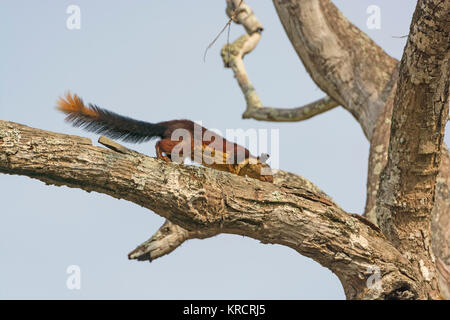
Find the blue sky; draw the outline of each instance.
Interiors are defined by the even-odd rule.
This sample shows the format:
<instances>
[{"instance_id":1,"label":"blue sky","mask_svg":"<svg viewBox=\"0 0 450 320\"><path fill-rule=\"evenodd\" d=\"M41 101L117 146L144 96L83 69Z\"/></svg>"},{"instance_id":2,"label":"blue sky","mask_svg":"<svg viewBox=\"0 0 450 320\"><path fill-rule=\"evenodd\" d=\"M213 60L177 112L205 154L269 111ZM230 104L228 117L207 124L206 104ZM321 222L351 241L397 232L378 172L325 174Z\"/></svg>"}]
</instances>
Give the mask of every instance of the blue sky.
<instances>
[{"instance_id":1,"label":"blue sky","mask_svg":"<svg viewBox=\"0 0 450 320\"><path fill-rule=\"evenodd\" d=\"M0 64L0 118L47 130L90 137L96 143L98 137L69 126L54 108L57 97L69 89L88 101L121 114L152 122L184 118L200 121L208 128L216 128L224 132L228 128L279 129L280 168L305 176L325 191L348 212L362 213L364 206L368 150L369 146L359 126L349 113L339 108L304 122L294 123L269 123L240 119L244 108L244 99L230 70L224 69L219 50L227 40L223 35L209 51L205 63L202 56L206 47L226 23L225 1L136 1L54 1L2 0L0 4L1 37ZM130 202L66 187L49 186L26 177L0 175L1 206L0 213L0 298L119 299L344 299L344 292L336 276L315 262L286 247L261 244L253 239L232 235L221 235L205 240L191 240L171 254L149 264L127 260L127 253L152 235L164 221L161 217ZM323 97L324 93L312 82L285 35L271 1L247 0L265 28L260 44L245 60L247 70L264 104L279 107L296 107ZM347 1L333 1L348 18L397 59L401 58L406 39L392 37L407 35L415 1L410 0L394 1L381 0ZM72 3L81 8L81 30L67 30L67 8ZM378 5L381 10L381 29L369 30L366 25L368 5ZM66 268L77 264L81 270L81 290L68 290ZM153 142L130 147L154 157ZM240 26L232 25L231 41L244 33Z\"/></svg>"}]
</instances>

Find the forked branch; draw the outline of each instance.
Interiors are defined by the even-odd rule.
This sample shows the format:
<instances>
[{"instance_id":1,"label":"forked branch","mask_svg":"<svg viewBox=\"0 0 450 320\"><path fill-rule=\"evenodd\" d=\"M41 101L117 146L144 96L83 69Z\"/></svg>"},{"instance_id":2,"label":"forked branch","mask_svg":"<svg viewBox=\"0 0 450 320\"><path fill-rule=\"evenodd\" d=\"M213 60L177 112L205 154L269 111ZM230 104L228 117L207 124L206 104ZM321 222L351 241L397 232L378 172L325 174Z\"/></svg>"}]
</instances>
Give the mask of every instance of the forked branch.
<instances>
[{"instance_id":1,"label":"forked branch","mask_svg":"<svg viewBox=\"0 0 450 320\"><path fill-rule=\"evenodd\" d=\"M227 0L227 13L232 20L237 23L243 25L247 33L239 38L231 44L228 44L223 47L221 53L225 67L231 68L244 96L246 103L246 109L242 116L244 118L251 118L257 120L281 122L289 122L305 120L334 108L339 104L328 96L305 106L294 108L284 108L264 107L246 71L243 61L244 56L254 50L260 40L263 27L249 6L243 0ZM239 14L234 14L239 4Z\"/></svg>"}]
</instances>

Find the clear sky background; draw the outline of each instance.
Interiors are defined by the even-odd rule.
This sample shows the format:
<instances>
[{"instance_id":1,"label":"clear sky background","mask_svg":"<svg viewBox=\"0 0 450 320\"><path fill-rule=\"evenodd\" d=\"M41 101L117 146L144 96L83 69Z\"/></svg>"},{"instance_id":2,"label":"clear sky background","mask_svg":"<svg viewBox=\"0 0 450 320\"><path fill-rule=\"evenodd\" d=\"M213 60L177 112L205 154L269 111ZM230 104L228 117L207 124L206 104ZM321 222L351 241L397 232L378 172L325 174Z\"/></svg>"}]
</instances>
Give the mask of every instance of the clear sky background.
<instances>
[{"instance_id":1,"label":"clear sky background","mask_svg":"<svg viewBox=\"0 0 450 320\"><path fill-rule=\"evenodd\" d=\"M96 145L98 136L71 127L63 121L64 116L54 109L56 99L68 89L81 95L85 100L124 115L153 122L183 118L202 121L204 126L224 131L228 128L276 128L280 130L280 168L303 175L321 188L348 212L361 213L364 209L369 145L359 125L348 112L339 108L304 122L294 123L269 123L240 119L245 107L244 100L231 71L223 68L219 50L226 41L226 33L219 39L203 61L204 50L226 23L225 0L101 1L45 1L1 0L0 5L0 118L47 130L90 137ZM127 260L127 253L154 233L165 220L152 212L135 204L101 194L63 187L49 186L27 177L0 175L0 298L118 299L344 299L344 293L338 278L326 268L286 247L262 244L255 240L235 235L221 235L205 240L191 240L169 255L150 263ZM309 103L324 96L307 74L286 36L270 0L247 0L265 28L260 44L245 60L247 70L265 106L294 107ZM392 56L400 60L406 40L392 37L407 35L416 0L395 0L333 1L348 18L371 37ZM66 29L67 7L72 3L81 7L81 30ZM78 265L81 269L81 290L69 290L66 286L68 265ZM381 10L381 29L367 29L368 5L378 5ZM154 142L130 147L154 157ZM240 26L232 25L231 41L244 33Z\"/></svg>"}]
</instances>

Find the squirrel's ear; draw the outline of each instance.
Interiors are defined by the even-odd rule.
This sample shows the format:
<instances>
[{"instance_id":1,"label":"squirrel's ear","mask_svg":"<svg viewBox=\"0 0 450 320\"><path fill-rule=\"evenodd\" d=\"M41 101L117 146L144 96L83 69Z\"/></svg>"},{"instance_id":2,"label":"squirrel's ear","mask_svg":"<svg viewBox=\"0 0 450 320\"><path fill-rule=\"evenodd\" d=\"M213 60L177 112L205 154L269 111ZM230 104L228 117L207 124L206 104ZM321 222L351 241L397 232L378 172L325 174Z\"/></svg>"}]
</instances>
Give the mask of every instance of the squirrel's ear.
<instances>
[{"instance_id":1,"label":"squirrel's ear","mask_svg":"<svg viewBox=\"0 0 450 320\"><path fill-rule=\"evenodd\" d=\"M259 159L261 163L264 163L269 159L270 155L266 153L262 153L261 156L258 157L258 161Z\"/></svg>"}]
</instances>

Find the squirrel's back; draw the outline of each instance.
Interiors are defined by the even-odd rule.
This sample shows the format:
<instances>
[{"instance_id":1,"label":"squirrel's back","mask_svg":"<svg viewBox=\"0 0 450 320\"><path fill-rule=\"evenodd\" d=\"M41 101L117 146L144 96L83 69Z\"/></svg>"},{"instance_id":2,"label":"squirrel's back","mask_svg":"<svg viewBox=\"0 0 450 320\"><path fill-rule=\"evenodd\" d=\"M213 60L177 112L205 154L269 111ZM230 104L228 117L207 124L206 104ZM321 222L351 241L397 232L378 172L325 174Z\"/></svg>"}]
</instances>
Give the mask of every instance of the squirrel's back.
<instances>
[{"instance_id":1,"label":"squirrel's back","mask_svg":"<svg viewBox=\"0 0 450 320\"><path fill-rule=\"evenodd\" d=\"M137 120L117 114L92 104L85 105L82 99L78 96L69 93L63 98L59 98L57 102L57 109L67 114L66 120L76 127L81 127L85 130L105 135L113 139L119 139L124 141L138 143L157 138L163 139L156 144L157 155L163 159L168 158L161 155L161 151L170 156L174 147L181 141L186 142L184 134L189 134L190 146L189 154L184 154L184 158L189 156L195 161L194 153L197 143L201 143L201 149L213 154L222 154L227 161L218 163L205 163L203 156L201 162L206 166L240 175L246 175L264 181L273 182L273 175L261 175L262 168L270 168L266 163L261 162L259 157L253 157L248 149L236 143L227 140L221 136L189 120L175 120L153 123ZM175 134L177 130L186 130ZM250 163L250 159L254 160L255 164Z\"/></svg>"}]
</instances>

